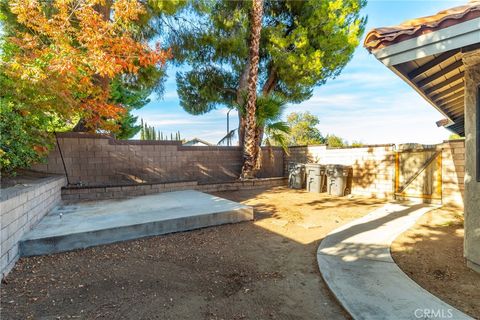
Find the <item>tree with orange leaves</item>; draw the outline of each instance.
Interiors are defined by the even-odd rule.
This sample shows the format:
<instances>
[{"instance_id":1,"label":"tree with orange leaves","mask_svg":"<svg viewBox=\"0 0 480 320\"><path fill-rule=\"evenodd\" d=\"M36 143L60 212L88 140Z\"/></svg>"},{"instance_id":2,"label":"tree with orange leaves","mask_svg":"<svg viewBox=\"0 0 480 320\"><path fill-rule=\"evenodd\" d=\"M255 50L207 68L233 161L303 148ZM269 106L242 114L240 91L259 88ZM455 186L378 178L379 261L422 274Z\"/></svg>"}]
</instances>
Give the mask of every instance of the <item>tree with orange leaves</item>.
<instances>
[{"instance_id":1,"label":"tree with orange leaves","mask_svg":"<svg viewBox=\"0 0 480 320\"><path fill-rule=\"evenodd\" d=\"M8 8L16 17L17 22L23 27L6 40L16 47L14 54L3 65L6 74L12 78L18 78L34 83L42 82L41 87L53 88L67 104L59 106L49 105L50 110L67 116L75 115L84 120L83 126L91 131L100 130L116 131L116 121L125 111L124 106L110 102L109 80L121 75L135 76L140 68L163 65L170 56L170 51L161 50L158 44L155 48L151 48L146 41L133 36L139 21L146 12L146 7L138 0L57 0L45 2L37 0L11 0Z\"/></svg>"},{"instance_id":2,"label":"tree with orange leaves","mask_svg":"<svg viewBox=\"0 0 480 320\"><path fill-rule=\"evenodd\" d=\"M8 172L40 160L45 154L52 138L51 131L61 130L74 125L88 131L114 132L123 130L123 118L135 123L135 118L129 117L128 111L142 106L153 88L160 85L165 63L170 56L169 50L162 50L158 44L152 48L149 44L149 36L145 29L153 15L161 15L164 5L159 5L164 0L152 1L154 8L148 2L132 0L0 0L0 20L3 29L0 35L0 127L0 164L3 172ZM170 3L166 8L172 12L174 8Z\"/></svg>"}]
</instances>

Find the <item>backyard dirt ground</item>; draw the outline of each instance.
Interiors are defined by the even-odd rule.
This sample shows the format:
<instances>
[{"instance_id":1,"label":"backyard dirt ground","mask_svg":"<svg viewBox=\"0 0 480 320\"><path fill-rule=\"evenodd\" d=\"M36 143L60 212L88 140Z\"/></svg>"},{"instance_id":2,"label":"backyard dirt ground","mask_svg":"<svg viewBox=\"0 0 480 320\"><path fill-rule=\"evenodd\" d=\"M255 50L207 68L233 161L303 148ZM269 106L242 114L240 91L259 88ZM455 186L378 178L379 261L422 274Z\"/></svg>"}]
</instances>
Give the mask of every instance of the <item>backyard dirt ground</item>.
<instances>
[{"instance_id":1,"label":"backyard dirt ground","mask_svg":"<svg viewBox=\"0 0 480 320\"><path fill-rule=\"evenodd\" d=\"M461 209L444 207L427 213L417 221L416 225L397 238L391 248L393 258L403 271L407 273L413 280L426 289L443 300L475 318L480 318L480 275L466 267L465 261L463 257L463 238L464 234L463 221L463 213Z\"/></svg>"},{"instance_id":2,"label":"backyard dirt ground","mask_svg":"<svg viewBox=\"0 0 480 320\"><path fill-rule=\"evenodd\" d=\"M22 258L1 287L1 319L268 319L344 319L348 317L329 292L318 271L316 252L319 242L330 231L383 205L383 201L358 197L332 198L327 196L282 188L217 193L216 195L251 205L255 207L255 221L216 227L144 239L41 257Z\"/></svg>"}]
</instances>

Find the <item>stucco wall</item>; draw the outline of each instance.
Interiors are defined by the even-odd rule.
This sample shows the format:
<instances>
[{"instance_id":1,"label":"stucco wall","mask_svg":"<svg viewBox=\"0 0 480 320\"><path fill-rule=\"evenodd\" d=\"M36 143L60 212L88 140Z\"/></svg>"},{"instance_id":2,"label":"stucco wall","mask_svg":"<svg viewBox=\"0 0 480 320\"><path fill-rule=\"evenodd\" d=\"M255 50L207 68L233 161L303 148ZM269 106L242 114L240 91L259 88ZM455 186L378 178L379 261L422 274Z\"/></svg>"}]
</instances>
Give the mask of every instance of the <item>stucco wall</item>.
<instances>
[{"instance_id":1,"label":"stucco wall","mask_svg":"<svg viewBox=\"0 0 480 320\"><path fill-rule=\"evenodd\" d=\"M65 177L49 177L36 180L26 186L13 187L2 190L1 195L0 212L1 216L0 223L1 244L0 255L0 275L3 277L9 272L19 258L18 243L24 233L31 229L40 219L60 201L61 197L61 188L66 184Z\"/></svg>"},{"instance_id":2,"label":"stucco wall","mask_svg":"<svg viewBox=\"0 0 480 320\"><path fill-rule=\"evenodd\" d=\"M237 147L182 146L180 142L174 141L124 141L96 135L67 133L58 135L58 140L63 157L70 184L77 184L81 182L84 186L126 185L138 183L154 183L188 181L197 181L201 183L210 183L236 180L240 174L242 163L242 150ZM283 150L279 148L270 148L262 151L262 169L259 173L259 178L283 176ZM55 148L49 155L46 164L35 165L33 169L42 172L61 174L65 172L59 150Z\"/></svg>"},{"instance_id":3,"label":"stucco wall","mask_svg":"<svg viewBox=\"0 0 480 320\"><path fill-rule=\"evenodd\" d=\"M477 153L480 152L477 148L478 131L480 130L477 126L478 120L477 108L478 104L478 87L480 84L480 51L477 50L464 56L465 74L465 126L466 138L465 142L466 156L465 189L465 249L464 253L467 260L467 264L474 269L480 272L480 182L477 181Z\"/></svg>"}]
</instances>

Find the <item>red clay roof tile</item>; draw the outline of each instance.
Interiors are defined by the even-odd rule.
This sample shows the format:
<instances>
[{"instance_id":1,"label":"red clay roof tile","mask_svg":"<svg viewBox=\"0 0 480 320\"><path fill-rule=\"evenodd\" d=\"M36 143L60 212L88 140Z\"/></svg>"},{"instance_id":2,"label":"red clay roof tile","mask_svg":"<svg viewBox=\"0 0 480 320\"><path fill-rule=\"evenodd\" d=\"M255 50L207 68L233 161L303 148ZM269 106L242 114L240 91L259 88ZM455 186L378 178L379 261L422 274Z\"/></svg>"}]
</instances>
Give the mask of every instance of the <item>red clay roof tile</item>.
<instances>
[{"instance_id":1,"label":"red clay roof tile","mask_svg":"<svg viewBox=\"0 0 480 320\"><path fill-rule=\"evenodd\" d=\"M378 28L371 30L367 35L364 42L364 47L371 52L378 49L425 34L480 17L480 0L471 0L468 4L441 11L435 15L409 20L397 26Z\"/></svg>"}]
</instances>

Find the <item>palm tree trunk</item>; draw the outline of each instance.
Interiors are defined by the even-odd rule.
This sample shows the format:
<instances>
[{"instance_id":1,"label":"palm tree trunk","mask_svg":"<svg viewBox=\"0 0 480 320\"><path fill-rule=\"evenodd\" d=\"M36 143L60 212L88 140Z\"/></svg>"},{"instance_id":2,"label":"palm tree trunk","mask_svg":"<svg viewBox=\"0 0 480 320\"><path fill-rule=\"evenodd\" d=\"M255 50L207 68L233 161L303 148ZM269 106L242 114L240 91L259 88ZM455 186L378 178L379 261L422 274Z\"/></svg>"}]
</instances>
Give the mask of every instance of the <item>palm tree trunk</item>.
<instances>
[{"instance_id":1,"label":"palm tree trunk","mask_svg":"<svg viewBox=\"0 0 480 320\"><path fill-rule=\"evenodd\" d=\"M239 121L238 134L239 146L243 146L244 144L245 133L246 125L246 120L244 114L243 116L240 112L238 113Z\"/></svg>"},{"instance_id":2,"label":"palm tree trunk","mask_svg":"<svg viewBox=\"0 0 480 320\"><path fill-rule=\"evenodd\" d=\"M256 151L255 170L257 171L261 169L262 162L261 155L262 155L261 150L261 146L263 138L264 128L265 127L261 126L256 125L255 136Z\"/></svg>"},{"instance_id":3,"label":"palm tree trunk","mask_svg":"<svg viewBox=\"0 0 480 320\"><path fill-rule=\"evenodd\" d=\"M256 138L256 93L258 76L259 58L259 48L260 42L261 24L263 12L263 0L253 0L252 6L251 21L250 51L249 54L250 68L248 82L248 98L246 108L246 128L244 146L244 161L240 178L243 179L250 179L255 177L258 156L259 154L259 146Z\"/></svg>"},{"instance_id":4,"label":"palm tree trunk","mask_svg":"<svg viewBox=\"0 0 480 320\"><path fill-rule=\"evenodd\" d=\"M236 102L238 106L243 106L245 103L245 92L247 92L248 86L248 77L250 69L250 61L247 60L239 80L239 84L237 89L236 98ZM238 114L239 119L238 136L239 142L239 146L243 146L244 144L245 130L246 126L245 115L239 111Z\"/></svg>"}]
</instances>

